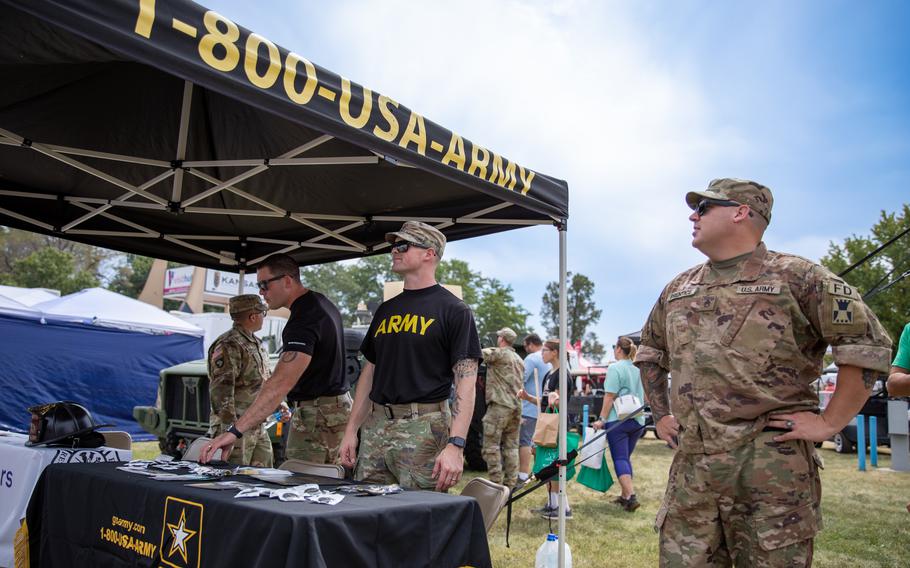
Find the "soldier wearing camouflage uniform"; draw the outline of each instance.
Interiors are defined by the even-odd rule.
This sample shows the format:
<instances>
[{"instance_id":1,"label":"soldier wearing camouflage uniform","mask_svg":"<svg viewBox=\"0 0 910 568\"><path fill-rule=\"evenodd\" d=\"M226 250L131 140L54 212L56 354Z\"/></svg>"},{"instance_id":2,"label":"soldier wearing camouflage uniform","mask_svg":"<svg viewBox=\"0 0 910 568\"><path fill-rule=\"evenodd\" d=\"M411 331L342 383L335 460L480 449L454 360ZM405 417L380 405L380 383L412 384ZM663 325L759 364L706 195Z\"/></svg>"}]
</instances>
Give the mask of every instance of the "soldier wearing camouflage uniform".
<instances>
[{"instance_id":1,"label":"soldier wearing camouflage uniform","mask_svg":"<svg viewBox=\"0 0 910 568\"><path fill-rule=\"evenodd\" d=\"M483 359L487 366L485 394L487 407L483 419L483 440L482 455L488 466L488 476L491 481L514 488L517 482L519 463L519 431L521 423L521 404L517 394L523 387L524 364L512 346L518 335L511 328L504 328L497 331L497 347L482 349Z\"/></svg>"},{"instance_id":2,"label":"soldier wearing camouflage uniform","mask_svg":"<svg viewBox=\"0 0 910 568\"><path fill-rule=\"evenodd\" d=\"M392 270L404 278L403 292L379 306L360 349L367 361L358 380L353 409L341 446L342 464L355 468L354 479L377 483L398 483L405 487L446 491L458 482L464 466L463 450L473 411L478 361L482 355L472 312L466 304L436 282L435 271L445 247L445 237L439 230L424 223L409 221L398 231L386 234L386 239L392 246ZM357 455L357 432L361 429L360 456ZM454 399L450 407L448 401L454 383Z\"/></svg>"},{"instance_id":3,"label":"soldier wearing camouflage uniform","mask_svg":"<svg viewBox=\"0 0 910 568\"><path fill-rule=\"evenodd\" d=\"M325 296L304 287L300 280L299 265L287 254L275 254L265 259L257 269L257 285L266 303L271 309L290 308L291 315L283 331L283 352L269 380L245 414L201 452L200 461L207 462L217 448L230 448L261 421L286 397L294 408L286 451L286 457L321 463L337 463L338 449L351 408L350 385L344 366L344 337L340 312Z\"/></svg>"},{"instance_id":4,"label":"soldier wearing camouflage uniform","mask_svg":"<svg viewBox=\"0 0 910 568\"><path fill-rule=\"evenodd\" d=\"M771 217L773 198L768 187L746 180L722 179L712 181L705 191L687 193L686 202L693 211L693 245L710 259L680 274L665 287L646 322L635 363L639 366L659 437L678 449L671 466L667 490L657 516L661 566L810 566L815 533L821 528L819 467L823 464L812 443L826 440L845 426L864 404L875 381L887 372L891 340L855 289L821 266L800 257L767 250L761 239ZM837 388L824 413L819 413L817 396L810 384L821 372L823 355L830 344L839 369ZM668 391L668 372L672 373L672 390Z\"/></svg>"},{"instance_id":5,"label":"soldier wearing camouflage uniform","mask_svg":"<svg viewBox=\"0 0 910 568\"><path fill-rule=\"evenodd\" d=\"M258 394L263 384L269 377L268 354L254 333L261 329L267 308L257 295L240 295L229 299L229 311L234 322L231 329L217 338L210 346L207 356L211 410L209 437L218 436L240 416L244 414ZM241 443L235 447L226 461L234 464L261 467L272 467L273 458L271 442L264 426L260 423L251 429Z\"/></svg>"}]
</instances>

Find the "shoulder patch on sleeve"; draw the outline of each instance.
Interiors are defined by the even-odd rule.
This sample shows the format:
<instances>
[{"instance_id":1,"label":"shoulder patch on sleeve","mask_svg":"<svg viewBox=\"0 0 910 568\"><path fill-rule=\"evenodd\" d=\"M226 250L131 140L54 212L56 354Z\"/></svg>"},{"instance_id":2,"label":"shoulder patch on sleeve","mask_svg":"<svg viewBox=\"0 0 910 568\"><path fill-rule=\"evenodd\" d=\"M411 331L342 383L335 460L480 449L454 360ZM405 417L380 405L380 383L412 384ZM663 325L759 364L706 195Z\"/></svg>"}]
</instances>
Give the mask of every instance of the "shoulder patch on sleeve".
<instances>
[{"instance_id":1,"label":"shoulder patch on sleeve","mask_svg":"<svg viewBox=\"0 0 910 568\"><path fill-rule=\"evenodd\" d=\"M834 279L829 279L826 283L828 293L835 296L839 296L857 299L859 298L858 292L851 286L840 280Z\"/></svg>"}]
</instances>

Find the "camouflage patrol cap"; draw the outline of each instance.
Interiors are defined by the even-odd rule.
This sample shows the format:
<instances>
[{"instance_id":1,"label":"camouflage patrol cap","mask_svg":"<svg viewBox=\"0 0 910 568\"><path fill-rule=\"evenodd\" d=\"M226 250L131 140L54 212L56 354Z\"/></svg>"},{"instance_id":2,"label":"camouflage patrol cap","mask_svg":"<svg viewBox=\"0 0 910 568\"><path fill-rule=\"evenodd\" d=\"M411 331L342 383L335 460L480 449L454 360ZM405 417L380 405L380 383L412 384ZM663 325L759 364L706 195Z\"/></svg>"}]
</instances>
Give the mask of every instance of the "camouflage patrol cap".
<instances>
[{"instance_id":1,"label":"camouflage patrol cap","mask_svg":"<svg viewBox=\"0 0 910 568\"><path fill-rule=\"evenodd\" d=\"M731 178L712 179L706 190L689 192L686 195L686 202L689 207L694 210L702 199L706 198L710 199L734 201L748 206L770 223L773 197L769 188L754 181Z\"/></svg>"},{"instance_id":2,"label":"camouflage patrol cap","mask_svg":"<svg viewBox=\"0 0 910 568\"><path fill-rule=\"evenodd\" d=\"M268 310L268 306L264 303L259 295L253 294L245 294L231 297L229 301L229 311L231 315L239 314L247 311L254 310L265 312Z\"/></svg>"},{"instance_id":3,"label":"camouflage patrol cap","mask_svg":"<svg viewBox=\"0 0 910 568\"><path fill-rule=\"evenodd\" d=\"M442 258L446 242L446 238L443 233L434 227L422 222L416 221L408 221L404 223L399 231L386 233L385 240L389 243L393 244L399 239L405 241L421 246L435 250L438 257Z\"/></svg>"},{"instance_id":4,"label":"camouflage patrol cap","mask_svg":"<svg viewBox=\"0 0 910 568\"><path fill-rule=\"evenodd\" d=\"M496 332L497 336L501 337L510 344L514 343L517 338L517 333L508 327L504 327Z\"/></svg>"}]
</instances>

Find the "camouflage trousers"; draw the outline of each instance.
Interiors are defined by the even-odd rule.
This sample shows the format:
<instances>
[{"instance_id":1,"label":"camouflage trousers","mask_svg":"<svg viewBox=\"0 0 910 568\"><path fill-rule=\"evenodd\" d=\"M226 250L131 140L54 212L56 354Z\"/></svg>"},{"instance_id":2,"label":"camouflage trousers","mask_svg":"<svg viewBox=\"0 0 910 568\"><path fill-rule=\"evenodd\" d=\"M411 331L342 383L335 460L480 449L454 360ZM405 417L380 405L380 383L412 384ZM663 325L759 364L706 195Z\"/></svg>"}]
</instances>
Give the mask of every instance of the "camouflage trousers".
<instances>
[{"instance_id":1,"label":"camouflage trousers","mask_svg":"<svg viewBox=\"0 0 910 568\"><path fill-rule=\"evenodd\" d=\"M287 459L297 459L320 463L339 464L339 447L343 437L345 428L350 416L352 401L349 393L340 396L324 397L311 401L299 401L291 417L286 453Z\"/></svg>"},{"instance_id":2,"label":"camouflage trousers","mask_svg":"<svg viewBox=\"0 0 910 568\"><path fill-rule=\"evenodd\" d=\"M405 418L389 419L381 406L373 405L373 409L361 428L361 438L358 458L354 478L359 481L386 484L397 483L404 488L434 490L437 482L431 478L436 457L447 445L451 422L451 414L446 402L442 402L438 411Z\"/></svg>"},{"instance_id":3,"label":"camouflage trousers","mask_svg":"<svg viewBox=\"0 0 910 568\"><path fill-rule=\"evenodd\" d=\"M732 451L716 454L689 454L677 451L670 469L667 491L657 515L655 528L660 532L660 567L703 566L772 567L804 567L812 564L814 535L821 529L821 486L818 472L821 462L812 443L802 440L775 443L772 438L780 432L762 432L756 439Z\"/></svg>"},{"instance_id":4,"label":"camouflage trousers","mask_svg":"<svg viewBox=\"0 0 910 568\"><path fill-rule=\"evenodd\" d=\"M521 407L511 408L495 403L490 403L482 420L484 433L483 438L482 455L488 466L488 476L491 481L513 488L516 484L519 466L519 433L521 421Z\"/></svg>"},{"instance_id":5,"label":"camouflage trousers","mask_svg":"<svg viewBox=\"0 0 910 568\"><path fill-rule=\"evenodd\" d=\"M229 457L226 461L231 464L242 465L248 465L256 467L273 467L273 454L272 445L268 433L262 424L244 433L243 437L237 440ZM217 424L210 429L210 437L216 437L226 430L225 425Z\"/></svg>"}]
</instances>

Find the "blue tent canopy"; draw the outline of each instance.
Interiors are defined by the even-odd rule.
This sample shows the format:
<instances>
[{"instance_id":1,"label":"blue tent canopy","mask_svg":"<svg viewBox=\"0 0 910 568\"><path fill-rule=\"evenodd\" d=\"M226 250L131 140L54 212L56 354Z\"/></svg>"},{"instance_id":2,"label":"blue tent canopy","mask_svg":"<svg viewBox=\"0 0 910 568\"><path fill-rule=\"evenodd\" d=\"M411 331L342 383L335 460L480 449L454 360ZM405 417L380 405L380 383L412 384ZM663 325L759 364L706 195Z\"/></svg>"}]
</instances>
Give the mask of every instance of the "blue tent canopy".
<instances>
[{"instance_id":1,"label":"blue tent canopy","mask_svg":"<svg viewBox=\"0 0 910 568\"><path fill-rule=\"evenodd\" d=\"M4 337L2 352L3 364L0 369L0 429L27 432L30 417L26 409L32 405L60 400L72 400L87 407L97 422L113 425L111 429L128 431L135 440L150 440L155 438L143 430L132 417L132 408L137 405L147 405L156 398L159 372L168 366L203 357L203 338L181 334L149 334L112 328L23 317L0 313L0 337Z\"/></svg>"}]
</instances>

